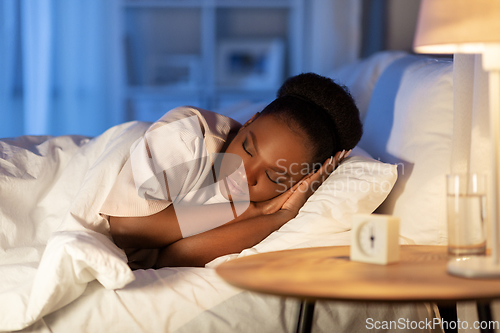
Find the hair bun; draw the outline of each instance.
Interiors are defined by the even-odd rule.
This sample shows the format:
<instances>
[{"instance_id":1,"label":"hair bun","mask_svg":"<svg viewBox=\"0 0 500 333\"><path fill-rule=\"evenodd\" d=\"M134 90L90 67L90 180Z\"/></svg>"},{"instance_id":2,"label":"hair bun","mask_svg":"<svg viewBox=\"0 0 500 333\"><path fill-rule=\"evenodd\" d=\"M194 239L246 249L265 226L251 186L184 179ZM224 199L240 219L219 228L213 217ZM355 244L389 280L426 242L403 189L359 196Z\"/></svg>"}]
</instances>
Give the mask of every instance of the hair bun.
<instances>
[{"instance_id":1,"label":"hair bun","mask_svg":"<svg viewBox=\"0 0 500 333\"><path fill-rule=\"evenodd\" d=\"M352 149L359 141L362 135L362 127L359 115L359 111L353 99L348 90L345 86L335 83L332 79L313 73L305 73L288 78L277 92L277 98L289 95L297 97L314 104L325 111L332 121L334 125L341 149Z\"/></svg>"}]
</instances>

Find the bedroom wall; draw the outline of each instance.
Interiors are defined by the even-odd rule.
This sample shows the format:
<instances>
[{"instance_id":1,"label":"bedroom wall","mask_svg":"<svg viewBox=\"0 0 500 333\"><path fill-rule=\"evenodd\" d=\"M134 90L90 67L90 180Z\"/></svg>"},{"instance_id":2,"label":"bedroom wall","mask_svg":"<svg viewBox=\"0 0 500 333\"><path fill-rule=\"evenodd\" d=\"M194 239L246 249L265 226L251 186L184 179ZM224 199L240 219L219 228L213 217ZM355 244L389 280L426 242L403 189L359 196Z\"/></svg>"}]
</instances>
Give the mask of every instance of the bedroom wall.
<instances>
[{"instance_id":1,"label":"bedroom wall","mask_svg":"<svg viewBox=\"0 0 500 333\"><path fill-rule=\"evenodd\" d=\"M387 13L386 48L390 50L397 50L412 51L413 38L415 31L419 8L421 0L388 0L387 5Z\"/></svg>"}]
</instances>

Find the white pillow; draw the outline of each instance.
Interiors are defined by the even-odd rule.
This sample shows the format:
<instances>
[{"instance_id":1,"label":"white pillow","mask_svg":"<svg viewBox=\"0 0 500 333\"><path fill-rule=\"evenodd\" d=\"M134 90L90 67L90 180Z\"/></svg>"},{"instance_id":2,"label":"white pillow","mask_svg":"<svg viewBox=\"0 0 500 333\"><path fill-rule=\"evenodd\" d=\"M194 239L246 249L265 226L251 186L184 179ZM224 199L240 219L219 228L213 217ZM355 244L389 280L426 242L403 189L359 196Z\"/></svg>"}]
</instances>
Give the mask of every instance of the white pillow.
<instances>
[{"instance_id":1,"label":"white pillow","mask_svg":"<svg viewBox=\"0 0 500 333\"><path fill-rule=\"evenodd\" d=\"M377 81L382 73L391 63L400 58L404 57L408 53L401 51L384 51L375 54L367 58L338 68L327 75L338 83L347 86L357 105L360 111L361 120L364 120L368 109L373 90Z\"/></svg>"},{"instance_id":2,"label":"white pillow","mask_svg":"<svg viewBox=\"0 0 500 333\"><path fill-rule=\"evenodd\" d=\"M214 267L228 260L252 254L289 249L319 246L342 245L348 245L350 238L351 218L354 213L371 213L380 205L390 192L397 178L397 169L395 165L380 162L369 157L360 148L355 148L353 156L346 159L328 178L309 199L295 218L291 220L254 247L245 250L238 254L231 254L217 258L205 266Z\"/></svg>"},{"instance_id":3,"label":"white pillow","mask_svg":"<svg viewBox=\"0 0 500 333\"><path fill-rule=\"evenodd\" d=\"M402 236L410 239L419 244L447 244L446 215L445 176L450 171L451 146L453 123L453 68L451 60L437 60L419 56L407 56L390 65L380 78L373 92L370 108L364 123L364 134L359 144L373 156L387 162L398 164L399 172L398 181L388 198L377 212L394 215L401 218L400 232Z\"/></svg>"}]
</instances>

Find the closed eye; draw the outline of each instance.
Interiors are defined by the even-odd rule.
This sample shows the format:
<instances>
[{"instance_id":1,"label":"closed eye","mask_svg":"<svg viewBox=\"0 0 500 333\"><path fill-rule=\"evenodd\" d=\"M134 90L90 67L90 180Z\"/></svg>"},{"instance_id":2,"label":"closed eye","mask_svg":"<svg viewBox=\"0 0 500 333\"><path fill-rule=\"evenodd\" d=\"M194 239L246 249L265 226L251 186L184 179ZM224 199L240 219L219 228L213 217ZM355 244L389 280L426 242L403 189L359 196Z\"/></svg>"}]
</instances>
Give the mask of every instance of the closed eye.
<instances>
[{"instance_id":1,"label":"closed eye","mask_svg":"<svg viewBox=\"0 0 500 333\"><path fill-rule=\"evenodd\" d=\"M272 182L276 184L280 184L279 180L277 179L278 180L273 180L267 172L266 171L266 175L268 179Z\"/></svg>"},{"instance_id":2,"label":"closed eye","mask_svg":"<svg viewBox=\"0 0 500 333\"><path fill-rule=\"evenodd\" d=\"M275 177L277 179L273 179L267 171L266 170L266 175L269 180L274 183L279 185L283 184L287 181L287 177L282 175Z\"/></svg>"},{"instance_id":3,"label":"closed eye","mask_svg":"<svg viewBox=\"0 0 500 333\"><path fill-rule=\"evenodd\" d=\"M246 146L247 146L247 139L245 139L242 144L242 147L245 152L250 156L253 157L253 156L249 151ZM270 176L268 172L266 172L266 175L269 180L275 184L280 184L282 183L278 180L280 179L273 180ZM278 177L281 178L285 178L283 177Z\"/></svg>"},{"instance_id":4,"label":"closed eye","mask_svg":"<svg viewBox=\"0 0 500 333\"><path fill-rule=\"evenodd\" d=\"M248 155L253 156L248 150L246 147L247 141L246 139L245 139L242 145L243 150L248 154Z\"/></svg>"}]
</instances>

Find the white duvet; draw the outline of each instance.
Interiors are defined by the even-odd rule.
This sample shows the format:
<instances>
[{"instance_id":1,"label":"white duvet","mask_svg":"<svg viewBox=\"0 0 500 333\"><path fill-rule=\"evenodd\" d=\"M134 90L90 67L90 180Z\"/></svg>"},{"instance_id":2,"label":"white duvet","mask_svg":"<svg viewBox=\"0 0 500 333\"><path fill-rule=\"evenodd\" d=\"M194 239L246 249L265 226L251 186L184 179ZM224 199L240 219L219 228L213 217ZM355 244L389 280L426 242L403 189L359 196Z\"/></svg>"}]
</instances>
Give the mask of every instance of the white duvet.
<instances>
[{"instance_id":1,"label":"white duvet","mask_svg":"<svg viewBox=\"0 0 500 333\"><path fill-rule=\"evenodd\" d=\"M94 139L77 136L47 137L24 137L0 142L0 331L47 332L232 332L289 332L294 330L298 301L248 292L232 287L219 278L213 268L166 268L159 270L130 270L123 252L108 238L108 223L97 213L128 156L130 147L148 129L149 123L131 122L114 127ZM365 319L394 320L401 318L420 320L432 316L423 304L387 305L329 302L319 302L315 314L314 332L366 332ZM349 243L349 232L339 232L315 239L314 243L306 242L300 246L344 245ZM281 242L279 246L284 249L296 245ZM213 262L211 266L228 259L222 257ZM307 216L293 222L300 225Z\"/></svg>"},{"instance_id":2,"label":"white duvet","mask_svg":"<svg viewBox=\"0 0 500 333\"><path fill-rule=\"evenodd\" d=\"M133 280L134 276L128 266L123 252L107 237L108 223L97 213L128 155L130 147L144 132L150 124L133 122L114 127L94 139L77 136L45 137L22 137L15 140L0 140L0 331L6 331L20 329L34 322L41 317L66 305L81 295L89 282L96 279L108 289L121 288Z\"/></svg>"}]
</instances>

